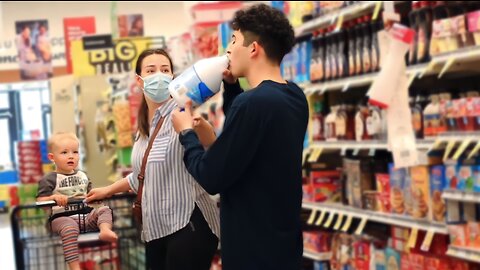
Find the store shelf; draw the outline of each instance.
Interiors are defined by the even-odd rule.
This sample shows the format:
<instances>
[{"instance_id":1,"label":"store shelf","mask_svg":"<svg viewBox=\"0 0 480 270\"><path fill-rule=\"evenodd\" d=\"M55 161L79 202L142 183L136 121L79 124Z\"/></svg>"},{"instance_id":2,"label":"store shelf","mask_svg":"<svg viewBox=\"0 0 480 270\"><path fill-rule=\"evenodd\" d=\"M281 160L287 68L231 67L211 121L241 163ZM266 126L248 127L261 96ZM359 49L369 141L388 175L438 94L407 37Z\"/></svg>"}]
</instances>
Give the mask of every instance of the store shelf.
<instances>
[{"instance_id":1,"label":"store shelf","mask_svg":"<svg viewBox=\"0 0 480 270\"><path fill-rule=\"evenodd\" d=\"M338 141L334 142L312 142L311 147L317 148L321 148L327 150L345 149L346 150L371 150L369 149L378 150L388 150L388 143L385 141L364 141L360 142L354 141ZM417 149L428 149L434 144L434 140L417 140Z\"/></svg>"},{"instance_id":2,"label":"store shelf","mask_svg":"<svg viewBox=\"0 0 480 270\"><path fill-rule=\"evenodd\" d=\"M377 212L369 210L360 209L348 206L338 204L326 203L309 203L305 202L302 204L303 208L320 211L324 211L329 213L342 214L346 216L352 216L353 218L364 219L368 221L409 228L416 228L425 231L430 231L441 234L448 234L447 229L445 224L430 222L426 220L419 220L411 217Z\"/></svg>"},{"instance_id":3,"label":"store shelf","mask_svg":"<svg viewBox=\"0 0 480 270\"><path fill-rule=\"evenodd\" d=\"M354 76L341 79L323 82L317 83L304 83L299 85L304 91L306 95L312 94L317 92L321 94L328 91L339 90L345 91L351 88L356 87L365 87L370 85L375 79L378 76L379 72L367 74L362 75ZM407 75L419 74L427 68L429 64L420 64L418 65L414 65L407 68Z\"/></svg>"},{"instance_id":4,"label":"store shelf","mask_svg":"<svg viewBox=\"0 0 480 270\"><path fill-rule=\"evenodd\" d=\"M479 203L480 203L480 194L478 193L471 193L456 191L444 191L442 197L444 200L448 200L464 202Z\"/></svg>"},{"instance_id":5,"label":"store shelf","mask_svg":"<svg viewBox=\"0 0 480 270\"><path fill-rule=\"evenodd\" d=\"M414 76L418 78L427 75L439 75L439 76L452 71L465 70L469 71L476 70L469 65L480 61L480 46L475 46L462 49L456 51L443 54L433 57L430 63L414 65L407 67L407 76ZM308 95L318 93L322 94L328 91L339 90L345 91L354 87L365 87L370 85L375 79L379 72L367 74L340 79L336 80L317 83L303 83L301 86L307 96Z\"/></svg>"},{"instance_id":6,"label":"store shelf","mask_svg":"<svg viewBox=\"0 0 480 270\"><path fill-rule=\"evenodd\" d=\"M473 262L480 263L480 250L476 249L463 248L450 246L448 252L447 250L447 255L453 257Z\"/></svg>"},{"instance_id":7,"label":"store shelf","mask_svg":"<svg viewBox=\"0 0 480 270\"><path fill-rule=\"evenodd\" d=\"M376 5L376 1L363 1L363 2L355 4L323 16L317 18L303 24L295 29L295 33L296 37L302 36L311 32L318 29L325 28L335 23L337 19L341 16L343 17L343 21L347 21L351 19L357 18L366 14L372 11Z\"/></svg>"},{"instance_id":8,"label":"store shelf","mask_svg":"<svg viewBox=\"0 0 480 270\"><path fill-rule=\"evenodd\" d=\"M331 259L332 254L331 252L323 253L318 253L305 250L304 249L303 256L303 257L316 261L327 261Z\"/></svg>"}]
</instances>

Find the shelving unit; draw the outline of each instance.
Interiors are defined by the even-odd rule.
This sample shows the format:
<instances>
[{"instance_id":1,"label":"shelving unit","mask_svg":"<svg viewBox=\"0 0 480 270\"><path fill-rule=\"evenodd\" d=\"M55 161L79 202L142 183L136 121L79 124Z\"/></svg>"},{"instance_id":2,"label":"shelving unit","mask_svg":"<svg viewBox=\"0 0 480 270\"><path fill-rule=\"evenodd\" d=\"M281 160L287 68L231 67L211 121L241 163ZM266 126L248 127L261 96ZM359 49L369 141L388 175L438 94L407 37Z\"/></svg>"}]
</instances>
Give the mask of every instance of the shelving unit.
<instances>
[{"instance_id":1,"label":"shelving unit","mask_svg":"<svg viewBox=\"0 0 480 270\"><path fill-rule=\"evenodd\" d=\"M414 76L417 78L427 75L435 75L442 76L446 73L451 71L468 70L477 70L474 68L472 69L472 65L476 62L480 61L480 46L475 46L443 54L433 57L430 63L426 64L420 64L407 67L406 75L410 76ZM369 86L375 79L379 72L372 73L329 81L316 83L305 83L300 85L306 95L310 95L316 93L322 94L328 91L340 90L345 91L354 87L362 87Z\"/></svg>"},{"instance_id":2,"label":"shelving unit","mask_svg":"<svg viewBox=\"0 0 480 270\"><path fill-rule=\"evenodd\" d=\"M333 24L338 18L342 16L344 21L356 18L369 13L375 8L377 1L363 1L365 2L355 4L351 6L344 8L330 14L324 15L310 21L294 29L296 37L304 35L315 30L316 29L325 28Z\"/></svg>"},{"instance_id":3,"label":"shelving unit","mask_svg":"<svg viewBox=\"0 0 480 270\"><path fill-rule=\"evenodd\" d=\"M474 203L480 203L480 194L478 193L471 193L456 191L444 191L442 197L445 200Z\"/></svg>"},{"instance_id":4,"label":"shelving unit","mask_svg":"<svg viewBox=\"0 0 480 270\"><path fill-rule=\"evenodd\" d=\"M480 263L480 250L470 249L466 248L462 248L451 246L450 246L448 252L447 250L447 255L453 257L473 262Z\"/></svg>"},{"instance_id":5,"label":"shelving unit","mask_svg":"<svg viewBox=\"0 0 480 270\"><path fill-rule=\"evenodd\" d=\"M363 141L359 142L355 141L340 141L330 142L327 141L323 142L314 142L309 145L315 148L320 148L328 150L344 149L345 150L367 150L371 149L376 150L388 150L388 143L385 141ZM433 146L434 142L433 140L417 140L417 148L426 150Z\"/></svg>"},{"instance_id":6,"label":"shelving unit","mask_svg":"<svg viewBox=\"0 0 480 270\"><path fill-rule=\"evenodd\" d=\"M304 249L303 256L305 258L310 259L316 261L327 261L331 259L332 253L331 252L323 253L318 253L305 250Z\"/></svg>"},{"instance_id":7,"label":"shelving unit","mask_svg":"<svg viewBox=\"0 0 480 270\"><path fill-rule=\"evenodd\" d=\"M390 225L398 226L408 228L416 228L425 231L430 231L441 234L448 234L448 232L445 224L431 222L426 220L419 220L411 217L391 214L378 212L351 207L338 204L324 203L313 203L305 202L301 205L306 209L308 209L326 212L332 214L348 216L359 219L365 219L369 221Z\"/></svg>"}]
</instances>

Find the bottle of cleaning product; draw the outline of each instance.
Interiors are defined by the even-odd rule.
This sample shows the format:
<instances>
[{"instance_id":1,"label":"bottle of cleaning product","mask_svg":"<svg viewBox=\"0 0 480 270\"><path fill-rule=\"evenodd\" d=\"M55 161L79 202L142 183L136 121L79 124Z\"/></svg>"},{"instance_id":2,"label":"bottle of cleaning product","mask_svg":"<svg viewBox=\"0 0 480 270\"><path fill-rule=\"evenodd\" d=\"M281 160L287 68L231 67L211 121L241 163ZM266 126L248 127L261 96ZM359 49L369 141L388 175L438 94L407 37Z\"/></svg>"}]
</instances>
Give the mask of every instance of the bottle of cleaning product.
<instances>
[{"instance_id":1,"label":"bottle of cleaning product","mask_svg":"<svg viewBox=\"0 0 480 270\"><path fill-rule=\"evenodd\" d=\"M203 59L197 62L172 81L169 86L169 91L170 93L177 103L179 107L184 107L187 100L191 99L194 107L202 104L220 90L224 70L228 68L229 62L227 55Z\"/></svg>"}]
</instances>

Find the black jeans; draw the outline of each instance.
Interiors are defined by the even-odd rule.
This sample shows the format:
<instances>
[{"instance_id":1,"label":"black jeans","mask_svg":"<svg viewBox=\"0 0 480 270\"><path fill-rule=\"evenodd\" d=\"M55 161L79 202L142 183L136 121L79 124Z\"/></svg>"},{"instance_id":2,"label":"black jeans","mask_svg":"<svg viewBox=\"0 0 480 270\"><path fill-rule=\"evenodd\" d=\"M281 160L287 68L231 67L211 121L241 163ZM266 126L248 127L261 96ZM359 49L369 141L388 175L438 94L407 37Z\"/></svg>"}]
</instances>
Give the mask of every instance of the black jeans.
<instances>
[{"instance_id":1,"label":"black jeans","mask_svg":"<svg viewBox=\"0 0 480 270\"><path fill-rule=\"evenodd\" d=\"M199 208L195 204L195 208L187 226L171 235L155 240L151 241L146 244L146 257L148 270L209 270L214 255L217 249L218 243L218 238L214 235L203 216Z\"/></svg>"}]
</instances>

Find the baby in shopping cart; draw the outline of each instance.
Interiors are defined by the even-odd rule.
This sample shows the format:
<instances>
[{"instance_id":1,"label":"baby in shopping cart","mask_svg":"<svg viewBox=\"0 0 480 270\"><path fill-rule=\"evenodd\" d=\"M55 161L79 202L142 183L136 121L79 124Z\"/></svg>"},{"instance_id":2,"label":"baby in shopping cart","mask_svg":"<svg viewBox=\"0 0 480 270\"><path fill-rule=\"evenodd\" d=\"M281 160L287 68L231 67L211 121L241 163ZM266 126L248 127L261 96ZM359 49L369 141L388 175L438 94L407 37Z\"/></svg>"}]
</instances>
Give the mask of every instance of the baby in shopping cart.
<instances>
[{"instance_id":1,"label":"baby in shopping cart","mask_svg":"<svg viewBox=\"0 0 480 270\"><path fill-rule=\"evenodd\" d=\"M78 204L68 204L68 198L84 198L91 188L91 182L84 172L77 170L79 159L79 141L75 134L58 132L51 137L48 144L49 150L48 158L54 163L56 167L55 171L44 176L39 183L37 201L55 201L57 206L52 207L51 229L53 233L60 235L62 241L65 259L68 264L70 269L80 269L78 250L78 236L80 232L100 229L99 239L104 241L111 242L115 242L118 237L112 230L112 215L111 210L106 206L93 208L87 208L83 219L80 219L78 213L80 209Z\"/></svg>"}]
</instances>

